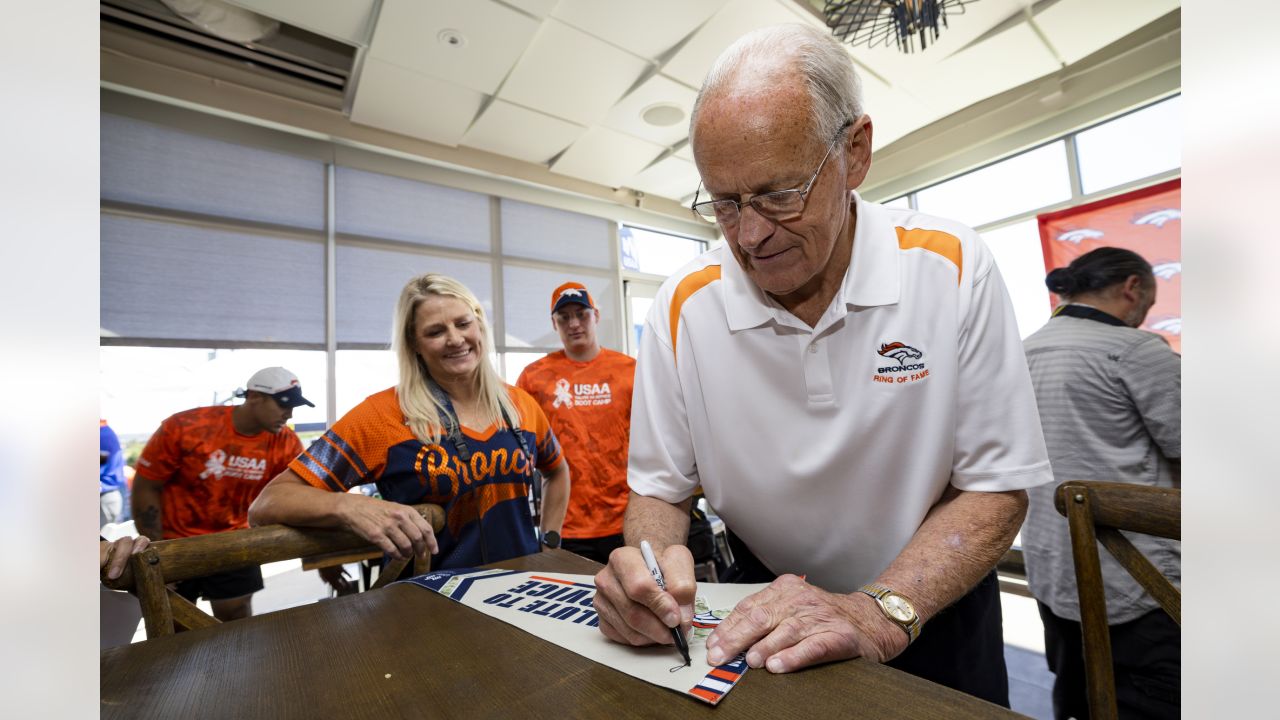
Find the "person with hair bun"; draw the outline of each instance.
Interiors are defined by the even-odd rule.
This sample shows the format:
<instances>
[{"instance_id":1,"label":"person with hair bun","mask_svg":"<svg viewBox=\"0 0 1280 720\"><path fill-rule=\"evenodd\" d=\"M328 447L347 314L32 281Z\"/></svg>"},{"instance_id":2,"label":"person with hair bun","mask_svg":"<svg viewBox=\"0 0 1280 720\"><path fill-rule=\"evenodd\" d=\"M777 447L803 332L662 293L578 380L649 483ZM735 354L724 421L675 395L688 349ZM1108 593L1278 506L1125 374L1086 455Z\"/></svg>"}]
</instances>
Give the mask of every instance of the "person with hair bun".
<instances>
[{"instance_id":1,"label":"person with hair bun","mask_svg":"<svg viewBox=\"0 0 1280 720\"><path fill-rule=\"evenodd\" d=\"M401 293L395 310L392 346L399 363L399 384L370 396L343 416L265 488L249 511L250 523L347 528L368 540L394 559L432 554L435 568L473 567L540 551L542 539L559 533L569 497L569 469L545 415L528 393L504 383L487 359L492 334L481 303L461 282L442 275L430 273L411 279ZM423 518L407 506L422 503L437 503L445 509L446 525L438 537ZM527 501L537 469L545 476L541 528L535 527ZM365 483L376 483L382 499L346 491Z\"/></svg>"},{"instance_id":2,"label":"person with hair bun","mask_svg":"<svg viewBox=\"0 0 1280 720\"><path fill-rule=\"evenodd\" d=\"M1132 251L1104 246L1048 273L1045 285L1064 300L1047 324L1024 342L1055 482L1028 490L1030 508L1021 534L1030 591L1036 598L1044 626L1047 662L1055 675L1053 702L1056 719L1089 717L1078 596L1067 521L1055 510L1053 494L1057 483L1067 480L1096 480L1162 487L1180 487L1180 360L1161 336L1138 329L1156 300L1156 281L1149 263ZM1180 628L1108 553L1100 554L1120 717L1177 718L1180 712ZM1128 537L1174 584L1180 584L1180 541L1135 534Z\"/></svg>"}]
</instances>

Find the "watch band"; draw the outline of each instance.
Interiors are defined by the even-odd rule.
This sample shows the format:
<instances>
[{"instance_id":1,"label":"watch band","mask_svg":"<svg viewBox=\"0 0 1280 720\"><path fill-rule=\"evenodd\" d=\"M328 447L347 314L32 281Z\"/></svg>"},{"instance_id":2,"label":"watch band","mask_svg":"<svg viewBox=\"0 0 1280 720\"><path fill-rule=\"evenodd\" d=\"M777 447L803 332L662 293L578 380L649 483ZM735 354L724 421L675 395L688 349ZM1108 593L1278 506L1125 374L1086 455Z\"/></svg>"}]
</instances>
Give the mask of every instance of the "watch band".
<instances>
[{"instance_id":1,"label":"watch band","mask_svg":"<svg viewBox=\"0 0 1280 720\"><path fill-rule=\"evenodd\" d=\"M858 592L864 593L876 600L877 605L886 618L904 630L908 634L909 644L915 641L919 635L921 623L912 601L904 595L887 587L874 583L869 583L859 588ZM903 600L910 611L910 617L906 619L897 618L890 610L885 599L888 595L892 595Z\"/></svg>"}]
</instances>

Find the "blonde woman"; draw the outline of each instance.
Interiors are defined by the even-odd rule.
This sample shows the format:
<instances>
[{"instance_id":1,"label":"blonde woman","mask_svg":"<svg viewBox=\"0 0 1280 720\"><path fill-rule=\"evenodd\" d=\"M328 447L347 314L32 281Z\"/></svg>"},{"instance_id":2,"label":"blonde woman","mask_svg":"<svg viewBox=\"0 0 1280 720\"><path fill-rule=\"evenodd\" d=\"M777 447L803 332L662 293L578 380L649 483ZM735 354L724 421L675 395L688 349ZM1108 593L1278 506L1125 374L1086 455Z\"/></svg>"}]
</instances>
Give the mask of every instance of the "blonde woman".
<instances>
[{"instance_id":1,"label":"blonde woman","mask_svg":"<svg viewBox=\"0 0 1280 720\"><path fill-rule=\"evenodd\" d=\"M543 543L556 548L569 496L569 470L544 413L527 393L504 383L486 358L491 334L482 306L471 291L454 279L431 273L410 279L396 306L392 347L399 361L399 384L368 397L339 420L265 487L248 512L251 525L278 523L317 527L346 527L372 542L393 558L408 558L430 551L435 568L469 567L538 552ZM527 500L536 467L546 477L541 528L534 527ZM406 504L437 503L445 508L446 526L439 536ZM354 486L376 482L383 500L345 491Z\"/></svg>"}]
</instances>

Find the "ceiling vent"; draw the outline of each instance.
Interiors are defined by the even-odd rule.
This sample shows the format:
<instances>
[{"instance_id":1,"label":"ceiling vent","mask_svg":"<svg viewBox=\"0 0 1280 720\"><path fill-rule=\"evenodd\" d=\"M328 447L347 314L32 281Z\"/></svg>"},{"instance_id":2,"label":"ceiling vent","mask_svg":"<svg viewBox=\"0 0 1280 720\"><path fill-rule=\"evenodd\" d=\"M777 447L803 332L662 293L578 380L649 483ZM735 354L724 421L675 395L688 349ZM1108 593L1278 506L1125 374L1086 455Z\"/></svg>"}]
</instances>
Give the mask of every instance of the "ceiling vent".
<instances>
[{"instance_id":1,"label":"ceiling vent","mask_svg":"<svg viewBox=\"0 0 1280 720\"><path fill-rule=\"evenodd\" d=\"M238 67L277 81L283 80L336 96L335 105L345 105L344 99L351 94L350 82L359 53L358 48L287 24L216 2L143 0L104 0L99 4L104 48L108 46L107 36L112 29L136 39Z\"/></svg>"}]
</instances>

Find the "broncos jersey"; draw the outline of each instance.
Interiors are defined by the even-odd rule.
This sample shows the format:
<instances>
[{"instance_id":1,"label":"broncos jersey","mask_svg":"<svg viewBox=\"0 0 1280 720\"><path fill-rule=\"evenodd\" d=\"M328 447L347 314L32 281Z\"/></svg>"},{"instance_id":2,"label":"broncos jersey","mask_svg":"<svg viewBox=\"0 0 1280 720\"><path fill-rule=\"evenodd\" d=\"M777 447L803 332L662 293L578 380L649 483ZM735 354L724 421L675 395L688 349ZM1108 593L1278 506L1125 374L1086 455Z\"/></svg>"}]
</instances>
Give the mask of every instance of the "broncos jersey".
<instances>
[{"instance_id":1,"label":"broncos jersey","mask_svg":"<svg viewBox=\"0 0 1280 720\"><path fill-rule=\"evenodd\" d=\"M342 493L360 484L375 483L384 499L405 504L435 503L445 508L446 524L437 536L439 551L431 566L443 569L474 566L538 552L540 548L527 501L535 468L546 473L564 462L558 442L543 412L528 394L510 385L506 388L519 414L518 428L532 457L528 457L513 433L494 424L482 430L461 428L469 458L463 458L454 444L444 436L439 442L423 443L414 436L401 411L394 386L370 396L338 420L334 425L288 466L312 486Z\"/></svg>"}]
</instances>

